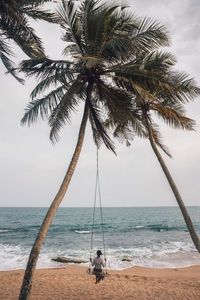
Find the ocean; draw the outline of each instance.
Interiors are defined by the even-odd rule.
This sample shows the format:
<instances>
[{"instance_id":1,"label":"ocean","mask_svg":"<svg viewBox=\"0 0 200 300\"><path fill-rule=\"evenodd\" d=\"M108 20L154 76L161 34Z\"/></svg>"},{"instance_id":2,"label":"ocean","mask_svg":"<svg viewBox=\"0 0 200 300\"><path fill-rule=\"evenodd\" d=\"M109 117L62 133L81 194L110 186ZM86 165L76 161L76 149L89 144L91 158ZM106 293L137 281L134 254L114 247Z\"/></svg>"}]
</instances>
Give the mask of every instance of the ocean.
<instances>
[{"instance_id":1,"label":"ocean","mask_svg":"<svg viewBox=\"0 0 200 300\"><path fill-rule=\"evenodd\" d=\"M180 211L178 207L107 207L103 209L103 224L105 251L108 269L120 270L134 266L141 266L159 268L174 268L183 267L200 264L200 256L197 252L194 247ZM83 259L88 261L91 251L95 255L97 249L104 251L103 244L103 236L99 208L96 208L96 214L94 228L93 246L91 250L91 237L93 208L73 208L61 207L57 211L42 248L39 259L37 264L37 268L54 268L63 264L55 262L50 259L60 256ZM25 269L30 250L48 208L0 208L0 270ZM196 229L200 235L200 207L187 207ZM122 261L126 259L131 261Z\"/></svg>"}]
</instances>

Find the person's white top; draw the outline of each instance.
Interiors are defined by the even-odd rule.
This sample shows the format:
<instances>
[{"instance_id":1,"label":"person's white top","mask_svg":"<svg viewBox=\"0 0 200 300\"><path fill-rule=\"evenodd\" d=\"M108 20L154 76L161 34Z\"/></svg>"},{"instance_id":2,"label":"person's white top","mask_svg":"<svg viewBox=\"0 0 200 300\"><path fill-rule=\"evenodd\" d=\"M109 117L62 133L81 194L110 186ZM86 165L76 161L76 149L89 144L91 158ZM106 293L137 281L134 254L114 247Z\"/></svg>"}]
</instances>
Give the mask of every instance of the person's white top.
<instances>
[{"instance_id":1,"label":"person's white top","mask_svg":"<svg viewBox=\"0 0 200 300\"><path fill-rule=\"evenodd\" d=\"M93 266L97 269L101 269L101 266L103 266L104 268L105 264L103 259L101 256L99 257L94 258L92 262L92 266Z\"/></svg>"}]
</instances>

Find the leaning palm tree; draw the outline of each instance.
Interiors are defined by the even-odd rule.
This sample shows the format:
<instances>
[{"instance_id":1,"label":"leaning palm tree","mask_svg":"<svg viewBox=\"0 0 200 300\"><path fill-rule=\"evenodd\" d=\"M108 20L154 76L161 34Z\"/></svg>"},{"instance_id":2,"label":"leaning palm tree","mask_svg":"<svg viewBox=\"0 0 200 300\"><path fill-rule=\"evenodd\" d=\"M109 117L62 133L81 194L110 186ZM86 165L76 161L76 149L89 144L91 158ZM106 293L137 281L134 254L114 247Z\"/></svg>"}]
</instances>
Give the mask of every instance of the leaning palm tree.
<instances>
[{"instance_id":1,"label":"leaning palm tree","mask_svg":"<svg viewBox=\"0 0 200 300\"><path fill-rule=\"evenodd\" d=\"M44 20L50 22L56 22L55 15L41 8L42 5L48 2L51 2L51 0L1 0L0 3L0 57L3 64L6 68L8 72L14 76L18 81L22 82L22 80L18 77L11 58L13 54L10 43L11 40L15 42L29 57L44 56L44 51L41 40L35 33L33 28L29 24L29 18Z\"/></svg>"},{"instance_id":2,"label":"leaning palm tree","mask_svg":"<svg viewBox=\"0 0 200 300\"><path fill-rule=\"evenodd\" d=\"M123 7L121 11L118 6L108 6L94 0L86 0L76 6L73 1L62 1L57 12L60 24L64 31L63 40L68 42L63 54L69 55L71 59L57 61L46 58L36 58L22 62L21 69L29 76L35 75L40 81L31 94L32 98L21 122L30 124L38 120L38 117L47 118L51 128L50 139L57 142L59 129L70 119L71 114L80 103L85 104L76 147L64 179L58 192L49 209L37 236L29 257L19 299L29 299L33 275L41 248L52 220L67 190L76 166L83 144L86 126L89 119L92 128L94 140L98 147L103 142L109 150L115 151L114 146L103 124L105 115L112 116L113 120L123 119L132 108L132 97L125 91L117 86L112 78L114 68L130 61L140 49L153 49L161 45L168 45L168 38L165 28L157 23L146 19L141 20L129 14ZM40 94L53 87L54 89L45 96L39 98Z\"/></svg>"},{"instance_id":3,"label":"leaning palm tree","mask_svg":"<svg viewBox=\"0 0 200 300\"><path fill-rule=\"evenodd\" d=\"M119 78L119 70L116 74L116 80L119 86L125 86L128 91L134 95L134 108L133 110L134 118L131 118L127 115L123 121L117 124L113 122L113 118L107 119L107 126L112 126L114 129L114 136L129 140L131 132L135 134L148 139L168 181L176 199L183 216L189 232L197 251L200 253L200 240L196 232L188 212L177 187L158 149L159 146L168 156L171 156L167 148L162 143L158 125L153 122L152 111L171 127L187 130L194 130L195 126L195 122L191 119L186 117L183 104L193 99L200 94L200 89L196 87L195 82L184 73L172 71L172 67L176 63L174 56L169 53L156 51L146 54L144 52L138 56L138 64L124 66L125 70L120 69L120 81ZM151 77L154 79L149 86L148 81L141 81L140 74L141 70L146 73L146 78ZM136 74L135 68L138 68L138 77L132 77L133 69Z\"/></svg>"}]
</instances>

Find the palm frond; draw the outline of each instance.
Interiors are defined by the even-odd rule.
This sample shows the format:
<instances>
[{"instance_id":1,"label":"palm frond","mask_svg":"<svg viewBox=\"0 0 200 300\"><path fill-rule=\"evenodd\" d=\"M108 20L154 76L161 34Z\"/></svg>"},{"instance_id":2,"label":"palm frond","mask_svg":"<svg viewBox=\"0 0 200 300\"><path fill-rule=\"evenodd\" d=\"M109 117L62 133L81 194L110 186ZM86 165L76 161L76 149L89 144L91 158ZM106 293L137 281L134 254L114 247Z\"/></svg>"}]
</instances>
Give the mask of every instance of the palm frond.
<instances>
[{"instance_id":1,"label":"palm frond","mask_svg":"<svg viewBox=\"0 0 200 300\"><path fill-rule=\"evenodd\" d=\"M140 85L133 83L132 84L132 90L135 96L135 103L137 103L138 107L142 108L142 106L146 106L146 104L149 110L149 105L152 103L158 103L159 101L157 97L147 89L144 88Z\"/></svg>"},{"instance_id":2,"label":"palm frond","mask_svg":"<svg viewBox=\"0 0 200 300\"><path fill-rule=\"evenodd\" d=\"M147 138L147 135L146 130L143 123L142 124L141 116L138 111L137 109L136 109L132 111L132 119L129 120L129 126L132 130L134 135L135 137L135 135L141 138Z\"/></svg>"},{"instance_id":3,"label":"palm frond","mask_svg":"<svg viewBox=\"0 0 200 300\"><path fill-rule=\"evenodd\" d=\"M34 75L39 78L43 80L48 79L46 78L53 76L57 77L57 75L60 80L60 76L63 76L63 78L67 78L67 77L71 80L75 79L74 78L74 73L71 69L72 62L68 61L58 60L51 60L47 58L34 58L36 59L23 60L19 67L20 71L24 72L29 77Z\"/></svg>"},{"instance_id":4,"label":"palm frond","mask_svg":"<svg viewBox=\"0 0 200 300\"><path fill-rule=\"evenodd\" d=\"M161 135L158 129L158 125L152 122L152 121L149 116L149 123L151 134L152 137L154 141L165 153L167 155L171 158L172 158L172 156L169 151L167 147L162 143Z\"/></svg>"},{"instance_id":5,"label":"palm frond","mask_svg":"<svg viewBox=\"0 0 200 300\"><path fill-rule=\"evenodd\" d=\"M98 97L102 102L107 110L109 115L115 120L122 120L126 117L128 112L132 109L132 98L126 91L110 85L105 83L104 82L104 81L100 79L96 81L96 87L95 87Z\"/></svg>"},{"instance_id":6,"label":"palm frond","mask_svg":"<svg viewBox=\"0 0 200 300\"><path fill-rule=\"evenodd\" d=\"M59 131L66 123L66 122L70 123L71 113L76 111L75 107L76 107L80 98L85 97L85 82L81 82L78 78L71 85L65 93L62 98L59 104L53 109L49 118L49 124L51 128L50 137L50 139L54 142L58 141L59 137Z\"/></svg>"},{"instance_id":7,"label":"palm frond","mask_svg":"<svg viewBox=\"0 0 200 300\"><path fill-rule=\"evenodd\" d=\"M127 118L125 118L119 122L115 122L112 117L107 117L107 118L104 124L106 129L107 128L113 130L113 136L118 139L121 143L125 142L127 146L131 146L130 145L136 135L142 138L148 138L147 134L146 129L142 123L140 114L137 109L132 109L131 113L127 114Z\"/></svg>"},{"instance_id":8,"label":"palm frond","mask_svg":"<svg viewBox=\"0 0 200 300\"><path fill-rule=\"evenodd\" d=\"M35 8L40 7L40 6L45 4L46 3L52 2L52 0L30 0L32 1L28 0L14 0L16 2L18 2L16 4L20 10L21 7L30 7ZM13 1L13 0L10 0L12 1Z\"/></svg>"},{"instance_id":9,"label":"palm frond","mask_svg":"<svg viewBox=\"0 0 200 300\"><path fill-rule=\"evenodd\" d=\"M24 13L29 17L36 20L42 20L46 21L50 23L57 23L58 21L58 19L54 13L50 13L49 11L43 10L38 10L34 9L36 10L29 9L25 8L27 9L23 9L23 13Z\"/></svg>"},{"instance_id":10,"label":"palm frond","mask_svg":"<svg viewBox=\"0 0 200 300\"><path fill-rule=\"evenodd\" d=\"M186 111L183 104L179 102L174 102L174 100L169 97L165 97L167 98L159 102L161 106L166 107L172 108L173 109L180 114L185 115Z\"/></svg>"},{"instance_id":11,"label":"palm frond","mask_svg":"<svg viewBox=\"0 0 200 300\"><path fill-rule=\"evenodd\" d=\"M99 147L102 140L107 148L116 154L114 145L112 141L106 131L103 125L103 121L101 119L101 115L100 110L91 103L91 101L89 101L90 117L91 125L93 133L93 137L96 144Z\"/></svg>"},{"instance_id":12,"label":"palm frond","mask_svg":"<svg viewBox=\"0 0 200 300\"><path fill-rule=\"evenodd\" d=\"M47 10L37 9L36 8L34 9L31 7L23 7L25 8L21 9L21 13L33 19L38 20L42 20L46 21L50 23L58 23L58 19L55 14Z\"/></svg>"},{"instance_id":13,"label":"palm frond","mask_svg":"<svg viewBox=\"0 0 200 300\"><path fill-rule=\"evenodd\" d=\"M17 45L30 57L41 56L39 57L44 56L44 50L41 39L35 34L35 32L32 27L29 26L28 22L24 17L23 21L19 22L13 22L13 21L9 19L5 19L1 20L1 22L0 27L3 32L4 36L5 36L9 39L10 39L14 40Z\"/></svg>"},{"instance_id":14,"label":"palm frond","mask_svg":"<svg viewBox=\"0 0 200 300\"><path fill-rule=\"evenodd\" d=\"M161 50L163 51L153 51L151 52L146 56L142 59L143 66L143 70L144 69L148 71L153 71L154 74L157 70L157 72L162 73L160 72L167 74L170 68L174 66L176 62L176 59L174 55L168 52Z\"/></svg>"},{"instance_id":15,"label":"palm frond","mask_svg":"<svg viewBox=\"0 0 200 300\"><path fill-rule=\"evenodd\" d=\"M49 89L52 85L56 86L57 83L58 85L58 80L56 76L55 78L55 75L47 77L43 80L41 80L33 90L31 93L31 96L32 100L33 100L38 97L38 95L42 93L47 89ZM62 82L61 80L60 83Z\"/></svg>"},{"instance_id":16,"label":"palm frond","mask_svg":"<svg viewBox=\"0 0 200 300\"><path fill-rule=\"evenodd\" d=\"M134 139L134 135L131 129L132 128L130 128L126 126L123 127L121 123L120 125L117 125L114 130L113 135L114 137L118 139L120 143L124 143L125 142L127 147L129 147L131 145L131 141Z\"/></svg>"},{"instance_id":17,"label":"palm frond","mask_svg":"<svg viewBox=\"0 0 200 300\"><path fill-rule=\"evenodd\" d=\"M21 121L22 125L27 123L29 126L33 123L37 121L40 116L43 119L47 118L50 112L56 108L58 104L64 96L65 88L64 86L61 86L56 89L52 91L47 95L42 98L33 101L28 104L25 110L25 113Z\"/></svg>"},{"instance_id":18,"label":"palm frond","mask_svg":"<svg viewBox=\"0 0 200 300\"><path fill-rule=\"evenodd\" d=\"M140 86L140 87L153 95L155 92L161 96L167 93L171 95L174 90L171 83L168 78L163 71L159 70L147 70L141 67L143 62L140 63L136 61L136 63L130 63L120 66L114 66L108 70L111 73L106 73L106 75L112 78L118 87L124 88L128 90L133 92L133 86Z\"/></svg>"},{"instance_id":19,"label":"palm frond","mask_svg":"<svg viewBox=\"0 0 200 300\"><path fill-rule=\"evenodd\" d=\"M23 84L24 82L24 80L17 75L17 72L13 62L9 59L9 57L4 54L4 53L0 51L0 58L3 64L7 70L7 73L11 74L11 75L21 83Z\"/></svg>"},{"instance_id":20,"label":"palm frond","mask_svg":"<svg viewBox=\"0 0 200 300\"><path fill-rule=\"evenodd\" d=\"M21 83L25 83L23 82L25 81L18 76L17 77L17 72L14 65L13 61L10 58L10 56L14 56L14 55L7 41L5 40L4 40L3 36L4 35L0 36L0 58L3 64L7 70L7 73L9 73L16 79Z\"/></svg>"},{"instance_id":21,"label":"palm frond","mask_svg":"<svg viewBox=\"0 0 200 300\"><path fill-rule=\"evenodd\" d=\"M57 15L59 22L61 26L65 31L62 38L64 41L73 43L73 50L72 54L78 54L83 53L83 47L81 39L81 34L82 32L79 20L77 17L77 10L76 12L74 1L68 1L62 0L62 2L58 7L56 13L57 11ZM65 54L69 53L68 48L67 46L64 51Z\"/></svg>"},{"instance_id":22,"label":"palm frond","mask_svg":"<svg viewBox=\"0 0 200 300\"><path fill-rule=\"evenodd\" d=\"M42 41L37 35L34 30L29 24L30 18L44 20L53 23L57 22L55 15L47 10L41 9L41 6L46 3L51 2L50 0L37 1L35 0L27 1L29 0L8 0L6 1L0 1L0 27L1 33L5 39L9 39L14 40L17 45L30 57L40 57L45 55L43 46Z\"/></svg>"},{"instance_id":23,"label":"palm frond","mask_svg":"<svg viewBox=\"0 0 200 300\"><path fill-rule=\"evenodd\" d=\"M98 53L98 57L102 57L112 64L120 60L125 61L133 56L134 56L133 49L133 45L131 37L131 32L138 26L132 21L132 17L133 16L122 10L119 10L119 6L116 5L111 8L104 8L104 18L100 18L102 17L102 11L99 17L98 23L98 31L95 32L97 36L96 41L100 46ZM94 25L93 23L93 28L95 28Z\"/></svg>"},{"instance_id":24,"label":"palm frond","mask_svg":"<svg viewBox=\"0 0 200 300\"><path fill-rule=\"evenodd\" d=\"M194 100L194 98L200 95L200 88L196 86L196 84L193 78L190 78L187 73L181 72L175 72L175 71L170 74L170 79L173 87L174 95L173 95L175 100L177 100L183 103L190 102L188 101Z\"/></svg>"},{"instance_id":25,"label":"palm frond","mask_svg":"<svg viewBox=\"0 0 200 300\"><path fill-rule=\"evenodd\" d=\"M186 117L182 114L178 112L174 109L170 107L168 107L158 104L153 104L153 107L158 116L168 125L175 128L180 128L186 130L195 130L195 121L191 119Z\"/></svg>"},{"instance_id":26,"label":"palm frond","mask_svg":"<svg viewBox=\"0 0 200 300\"><path fill-rule=\"evenodd\" d=\"M133 33L133 37L136 50L137 49L140 51L147 50L151 51L161 46L169 46L169 38L168 33L166 28L158 22L153 20L150 18L145 18L141 19L137 29Z\"/></svg>"},{"instance_id":27,"label":"palm frond","mask_svg":"<svg viewBox=\"0 0 200 300\"><path fill-rule=\"evenodd\" d=\"M13 56L13 53L8 43L0 36L0 51L5 54L11 56Z\"/></svg>"}]
</instances>

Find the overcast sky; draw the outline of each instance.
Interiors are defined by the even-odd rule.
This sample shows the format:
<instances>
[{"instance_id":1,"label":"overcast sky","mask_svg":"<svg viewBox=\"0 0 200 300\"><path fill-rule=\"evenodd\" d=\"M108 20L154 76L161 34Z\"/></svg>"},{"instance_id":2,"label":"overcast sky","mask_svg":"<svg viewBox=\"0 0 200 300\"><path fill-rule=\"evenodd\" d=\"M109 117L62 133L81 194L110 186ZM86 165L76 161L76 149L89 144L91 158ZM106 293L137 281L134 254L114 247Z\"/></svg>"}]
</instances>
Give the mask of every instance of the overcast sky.
<instances>
[{"instance_id":1,"label":"overcast sky","mask_svg":"<svg viewBox=\"0 0 200 300\"><path fill-rule=\"evenodd\" d=\"M20 126L20 120L23 114L24 107L29 100L29 96L36 83L33 79L29 79L23 87L10 76L4 75L4 69L1 64L0 138L1 142L0 163L0 206L49 206L53 199L63 178L75 146L81 115L81 110L72 118L72 124L61 131L59 143L53 146L49 140L49 129L46 123L42 121L30 128ZM104 147L100 148L100 172L101 190L103 206L161 206L176 205L176 202L157 160L147 140L143 141L136 137L130 148L116 143L118 156L115 156ZM200 84L200 4L199 0L136 0L129 2L132 8L138 16L148 16L158 20L168 28L171 38L171 45L170 49L178 59L177 69L188 72ZM179 131L162 126L163 140L173 155L173 160L163 156L182 195L186 205L200 205L200 99L196 99L193 103L187 105L187 115L197 121L198 125L197 131L191 133ZM93 206L96 166L96 150L92 138L90 130L88 125L85 141L79 161L68 191L61 206ZM46 50L50 57L59 59L64 45L59 38L60 32L56 26L40 22L35 25L39 35L44 38ZM21 55L19 50L17 55Z\"/></svg>"}]
</instances>

